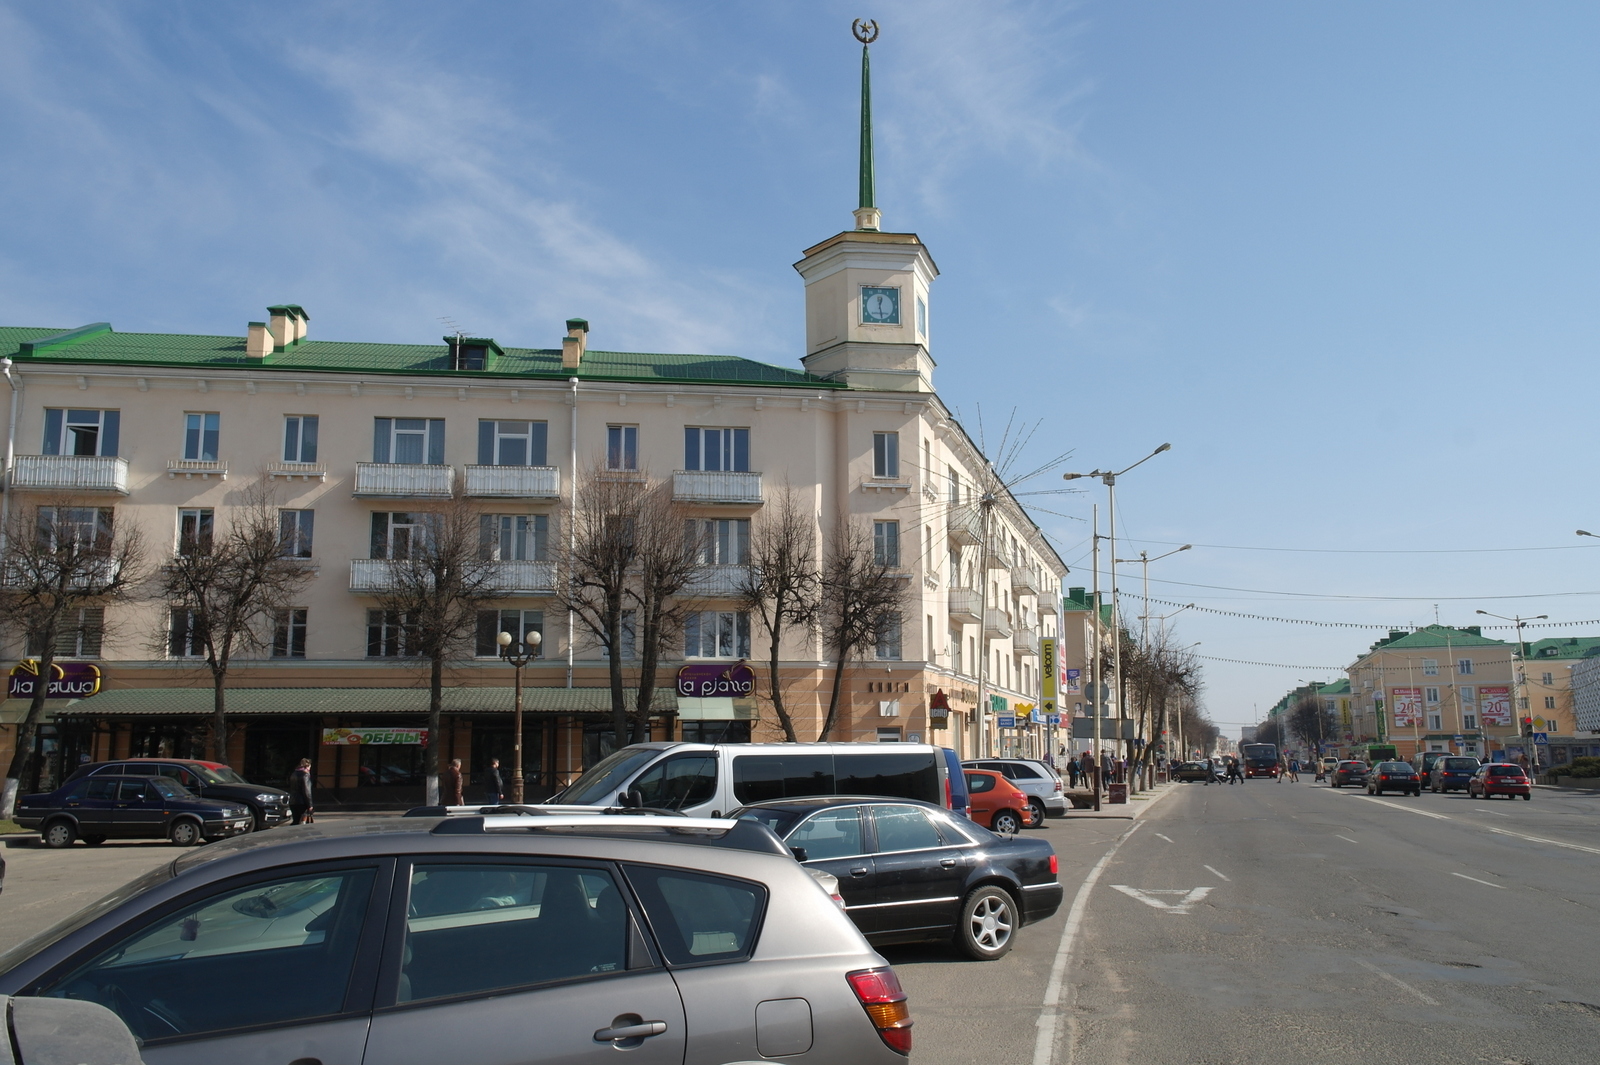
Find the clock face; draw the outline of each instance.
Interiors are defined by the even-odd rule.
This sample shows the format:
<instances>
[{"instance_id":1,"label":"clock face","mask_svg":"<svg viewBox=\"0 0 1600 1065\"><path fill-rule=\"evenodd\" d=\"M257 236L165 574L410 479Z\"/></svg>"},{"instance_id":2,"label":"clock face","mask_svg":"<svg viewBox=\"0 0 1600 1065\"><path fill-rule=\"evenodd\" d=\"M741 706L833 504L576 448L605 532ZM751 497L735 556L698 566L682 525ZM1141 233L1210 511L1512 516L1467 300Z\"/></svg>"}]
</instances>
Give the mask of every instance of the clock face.
<instances>
[{"instance_id":1,"label":"clock face","mask_svg":"<svg viewBox=\"0 0 1600 1065\"><path fill-rule=\"evenodd\" d=\"M864 323L875 324L899 324L900 320L899 289L895 288L863 286L861 290L862 300L862 319Z\"/></svg>"}]
</instances>

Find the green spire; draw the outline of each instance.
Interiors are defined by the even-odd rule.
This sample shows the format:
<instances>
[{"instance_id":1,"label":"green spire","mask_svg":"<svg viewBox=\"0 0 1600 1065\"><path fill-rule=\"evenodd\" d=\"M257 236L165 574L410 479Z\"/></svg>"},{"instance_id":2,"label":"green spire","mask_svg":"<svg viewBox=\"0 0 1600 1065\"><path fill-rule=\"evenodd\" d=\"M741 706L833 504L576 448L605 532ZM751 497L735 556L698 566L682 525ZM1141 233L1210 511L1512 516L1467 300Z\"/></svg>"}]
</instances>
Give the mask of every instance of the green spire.
<instances>
[{"instance_id":1,"label":"green spire","mask_svg":"<svg viewBox=\"0 0 1600 1065\"><path fill-rule=\"evenodd\" d=\"M862 65L859 184L859 208L875 208L874 160L872 130L869 46L863 42Z\"/></svg>"}]
</instances>

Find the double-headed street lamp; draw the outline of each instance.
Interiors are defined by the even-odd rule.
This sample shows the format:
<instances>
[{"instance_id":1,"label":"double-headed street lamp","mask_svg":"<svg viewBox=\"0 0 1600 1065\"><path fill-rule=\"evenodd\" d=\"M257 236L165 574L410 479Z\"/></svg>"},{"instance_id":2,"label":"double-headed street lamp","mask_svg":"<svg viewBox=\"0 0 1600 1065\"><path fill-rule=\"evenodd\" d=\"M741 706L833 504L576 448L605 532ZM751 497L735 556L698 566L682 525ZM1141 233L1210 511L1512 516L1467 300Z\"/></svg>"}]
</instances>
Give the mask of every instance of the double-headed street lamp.
<instances>
[{"instance_id":1,"label":"double-headed street lamp","mask_svg":"<svg viewBox=\"0 0 1600 1065\"><path fill-rule=\"evenodd\" d=\"M523 708L521 674L524 667L537 656L543 635L537 631L528 631L524 638L524 645L513 651L516 641L510 632L501 631L496 638L502 659L514 667L515 673L514 696L514 744L511 789L511 804L522 804L524 800L523 745Z\"/></svg>"},{"instance_id":2,"label":"double-headed street lamp","mask_svg":"<svg viewBox=\"0 0 1600 1065\"><path fill-rule=\"evenodd\" d=\"M1143 550L1137 559L1113 559L1118 563L1141 563L1143 570L1143 585L1144 611L1141 617L1142 626L1141 640L1148 645L1148 621L1151 616L1149 608L1150 604L1148 593L1148 564L1192 549L1192 545L1186 544L1152 558ZM1186 609L1194 604L1189 604L1179 609Z\"/></svg>"},{"instance_id":3,"label":"double-headed street lamp","mask_svg":"<svg viewBox=\"0 0 1600 1065\"><path fill-rule=\"evenodd\" d=\"M1521 694L1525 664L1524 656L1523 627L1527 621L1548 619L1548 614L1524 618L1519 615L1508 617L1478 609L1477 614L1512 622L1516 628L1516 656L1514 660L1513 693L1513 722L1517 727L1520 735ZM1532 742L1531 733L1526 740L1526 755L1529 762L1530 776L1536 773L1538 763L1537 746ZM1487 746L1487 736L1480 719L1479 733L1484 737ZM1578 535L1594 535L1585 533L1580 530Z\"/></svg>"}]
</instances>

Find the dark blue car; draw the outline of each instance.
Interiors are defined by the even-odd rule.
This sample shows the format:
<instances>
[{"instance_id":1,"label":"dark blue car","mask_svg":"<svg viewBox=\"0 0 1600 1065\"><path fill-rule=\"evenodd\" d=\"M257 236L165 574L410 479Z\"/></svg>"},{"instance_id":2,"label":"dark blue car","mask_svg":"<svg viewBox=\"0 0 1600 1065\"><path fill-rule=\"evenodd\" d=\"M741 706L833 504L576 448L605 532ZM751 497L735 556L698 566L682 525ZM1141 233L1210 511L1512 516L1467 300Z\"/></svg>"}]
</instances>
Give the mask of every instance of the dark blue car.
<instances>
[{"instance_id":1,"label":"dark blue car","mask_svg":"<svg viewBox=\"0 0 1600 1065\"><path fill-rule=\"evenodd\" d=\"M1481 764L1476 757L1448 756L1435 759L1429 775L1429 785L1432 792L1437 793L1453 790L1467 790L1469 782Z\"/></svg>"},{"instance_id":2,"label":"dark blue car","mask_svg":"<svg viewBox=\"0 0 1600 1065\"><path fill-rule=\"evenodd\" d=\"M109 838L167 839L182 847L248 832L254 823L250 808L239 803L198 797L168 777L98 775L71 781L52 793L24 796L18 803L14 819L21 827L39 830L45 845L63 849L81 838L86 844L97 845Z\"/></svg>"}]
</instances>

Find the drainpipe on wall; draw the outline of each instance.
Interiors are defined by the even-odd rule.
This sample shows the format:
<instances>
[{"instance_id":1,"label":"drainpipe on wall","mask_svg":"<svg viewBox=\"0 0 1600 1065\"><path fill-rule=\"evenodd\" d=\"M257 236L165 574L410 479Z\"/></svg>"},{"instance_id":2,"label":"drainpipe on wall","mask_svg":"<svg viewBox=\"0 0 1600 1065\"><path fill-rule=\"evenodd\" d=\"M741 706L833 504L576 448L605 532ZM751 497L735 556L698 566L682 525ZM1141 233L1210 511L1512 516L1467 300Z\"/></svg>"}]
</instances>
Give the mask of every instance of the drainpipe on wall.
<instances>
[{"instance_id":1,"label":"drainpipe on wall","mask_svg":"<svg viewBox=\"0 0 1600 1065\"><path fill-rule=\"evenodd\" d=\"M576 376L568 379L571 391L570 456L572 507L568 522L569 540L569 563L575 552L575 536L577 499L577 473L578 387L579 381ZM574 655L575 621L573 613L568 610L566 688L573 688L574 672Z\"/></svg>"}]
</instances>

